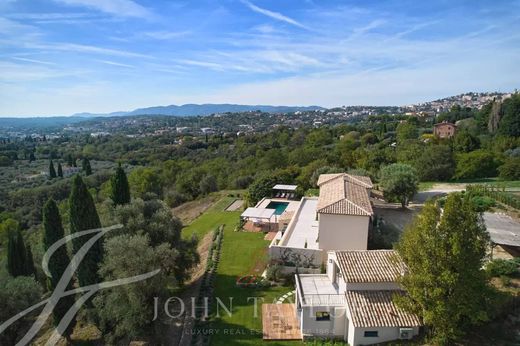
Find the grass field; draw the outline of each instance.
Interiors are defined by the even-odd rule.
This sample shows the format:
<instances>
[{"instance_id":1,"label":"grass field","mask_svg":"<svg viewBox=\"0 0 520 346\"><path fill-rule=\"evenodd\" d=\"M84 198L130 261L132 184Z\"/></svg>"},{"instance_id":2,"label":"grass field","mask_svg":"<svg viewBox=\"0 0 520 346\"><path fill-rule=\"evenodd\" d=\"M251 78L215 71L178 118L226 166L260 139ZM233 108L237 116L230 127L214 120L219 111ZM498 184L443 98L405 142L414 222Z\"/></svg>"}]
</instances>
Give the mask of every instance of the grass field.
<instances>
[{"instance_id":1,"label":"grass field","mask_svg":"<svg viewBox=\"0 0 520 346\"><path fill-rule=\"evenodd\" d=\"M244 288L238 288L235 284L237 278L243 275L250 274L260 275L264 268L267 252L268 241L263 240L264 235L260 233L236 232L226 229L224 238L220 263L218 268L215 286L215 297L219 297L224 303L229 304L229 297L233 297L233 304L232 317L221 311L220 318L215 317L212 327L218 333L211 340L211 345L256 345L263 344L262 335L261 302L271 303L284 294L293 289L289 287L272 287L260 289ZM252 298L248 302L248 297L258 297L257 315L255 318L255 306ZM268 343L275 345L281 345L281 343ZM287 344L299 344L297 343L283 343Z\"/></svg>"},{"instance_id":2,"label":"grass field","mask_svg":"<svg viewBox=\"0 0 520 346\"><path fill-rule=\"evenodd\" d=\"M220 225L225 224L227 230L233 231L238 223L241 211L233 212L227 212L223 210L237 198L225 196L220 199L181 231L184 238L189 238L195 234L200 239L207 233L212 231Z\"/></svg>"},{"instance_id":3,"label":"grass field","mask_svg":"<svg viewBox=\"0 0 520 346\"><path fill-rule=\"evenodd\" d=\"M422 191L427 190L433 188L437 184L484 184L501 187L510 188L520 188L520 180L516 180L512 181L501 180L498 178L483 178L479 179L471 179L459 180L444 182L419 182L419 190Z\"/></svg>"},{"instance_id":4,"label":"grass field","mask_svg":"<svg viewBox=\"0 0 520 346\"><path fill-rule=\"evenodd\" d=\"M220 309L220 317L214 317L211 327L215 334L211 340L211 345L263 345L262 335L261 302L271 303L284 294L292 290L292 287L273 287L258 289L236 287L235 283L238 276L250 274L261 275L267 260L267 249L269 242L265 240L263 233L234 232L235 227L238 226L240 211L232 212L223 211L228 206L232 203L235 197L224 196L209 208L189 225L183 229L183 237L190 237L194 234L200 238L220 225L225 224L221 256L215 283L215 296L221 299L224 304L229 305L229 297L233 297L232 306L232 316L227 315L224 310ZM301 345L301 342L269 342L269 345ZM257 297L258 301L256 318L255 313L254 299L247 300L248 297Z\"/></svg>"}]
</instances>

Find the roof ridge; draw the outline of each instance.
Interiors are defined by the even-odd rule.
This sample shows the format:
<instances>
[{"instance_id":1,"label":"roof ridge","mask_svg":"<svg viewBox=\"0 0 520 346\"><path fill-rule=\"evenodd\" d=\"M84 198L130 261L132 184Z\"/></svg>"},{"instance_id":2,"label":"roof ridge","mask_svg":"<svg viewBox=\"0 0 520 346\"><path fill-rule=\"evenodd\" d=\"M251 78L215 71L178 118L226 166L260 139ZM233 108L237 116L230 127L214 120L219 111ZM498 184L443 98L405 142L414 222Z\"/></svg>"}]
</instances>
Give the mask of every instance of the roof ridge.
<instances>
[{"instance_id":1,"label":"roof ridge","mask_svg":"<svg viewBox=\"0 0 520 346\"><path fill-rule=\"evenodd\" d=\"M351 250L337 250L333 252L396 252L396 250L392 249L355 249Z\"/></svg>"},{"instance_id":2,"label":"roof ridge","mask_svg":"<svg viewBox=\"0 0 520 346\"><path fill-rule=\"evenodd\" d=\"M320 186L331 181L336 179L340 177L343 177L347 174L345 173L330 173L326 174L321 174L323 175L327 175L334 176L330 178L321 182L318 186Z\"/></svg>"},{"instance_id":3,"label":"roof ridge","mask_svg":"<svg viewBox=\"0 0 520 346\"><path fill-rule=\"evenodd\" d=\"M366 188L369 188L367 183L364 182L358 178L356 178L360 176L358 175L354 175L347 173L345 173L345 175L356 181L359 184L357 185L361 185ZM367 177L369 178L368 175Z\"/></svg>"}]
</instances>

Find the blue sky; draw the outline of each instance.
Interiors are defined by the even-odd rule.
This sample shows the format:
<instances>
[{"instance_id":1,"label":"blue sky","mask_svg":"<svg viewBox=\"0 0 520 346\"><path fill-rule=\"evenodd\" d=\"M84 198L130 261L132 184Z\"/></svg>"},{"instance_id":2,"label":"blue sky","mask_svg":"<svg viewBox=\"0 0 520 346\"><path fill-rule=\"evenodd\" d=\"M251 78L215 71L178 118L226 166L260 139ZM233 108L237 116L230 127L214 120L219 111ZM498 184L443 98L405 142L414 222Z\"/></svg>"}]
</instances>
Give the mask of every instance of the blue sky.
<instances>
[{"instance_id":1,"label":"blue sky","mask_svg":"<svg viewBox=\"0 0 520 346\"><path fill-rule=\"evenodd\" d=\"M338 106L363 104L380 105L400 105L425 101L468 91L511 91L520 85L520 1L422 1L236 0L208 1L110 0L0 0L0 116L67 115L77 112L106 112L158 105L193 103L228 103Z\"/></svg>"}]
</instances>

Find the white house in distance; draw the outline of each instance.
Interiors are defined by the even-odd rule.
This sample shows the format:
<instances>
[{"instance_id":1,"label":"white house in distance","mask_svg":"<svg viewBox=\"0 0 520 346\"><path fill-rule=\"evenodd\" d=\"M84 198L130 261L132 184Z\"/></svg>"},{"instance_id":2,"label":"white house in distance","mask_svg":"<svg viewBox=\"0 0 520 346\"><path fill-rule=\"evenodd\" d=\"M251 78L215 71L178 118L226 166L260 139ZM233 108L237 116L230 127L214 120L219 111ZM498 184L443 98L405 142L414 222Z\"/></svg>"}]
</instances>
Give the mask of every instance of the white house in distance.
<instances>
[{"instance_id":1,"label":"white house in distance","mask_svg":"<svg viewBox=\"0 0 520 346\"><path fill-rule=\"evenodd\" d=\"M311 337L341 338L352 346L374 344L399 339L410 339L419 333L420 320L415 316L400 309L393 303L392 296L404 293L395 280L405 271L405 265L393 250L351 250L349 251L329 251L326 274L296 274L296 296L295 305L297 320L303 338Z\"/></svg>"},{"instance_id":2,"label":"white house in distance","mask_svg":"<svg viewBox=\"0 0 520 346\"><path fill-rule=\"evenodd\" d=\"M288 222L280 227L269 248L270 259L286 263L294 264L299 261L298 266L311 266L318 267L325 261L328 250L367 250L368 233L373 211L369 197L373 186L370 177L339 173L337 174L321 174L318 180L319 197L303 197L292 210Z\"/></svg>"}]
</instances>

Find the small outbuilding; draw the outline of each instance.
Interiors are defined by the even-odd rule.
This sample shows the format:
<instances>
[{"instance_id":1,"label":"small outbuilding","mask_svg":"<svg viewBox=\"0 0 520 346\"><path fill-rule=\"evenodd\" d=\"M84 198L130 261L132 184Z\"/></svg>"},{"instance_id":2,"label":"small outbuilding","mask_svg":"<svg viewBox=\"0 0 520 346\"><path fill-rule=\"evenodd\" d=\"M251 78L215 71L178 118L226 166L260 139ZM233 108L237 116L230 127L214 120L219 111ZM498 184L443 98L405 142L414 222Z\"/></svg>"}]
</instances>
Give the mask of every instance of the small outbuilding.
<instances>
[{"instance_id":1,"label":"small outbuilding","mask_svg":"<svg viewBox=\"0 0 520 346\"><path fill-rule=\"evenodd\" d=\"M297 185L276 184L272 189L273 191L273 198L278 198L295 199L297 196L296 192L297 188Z\"/></svg>"}]
</instances>

